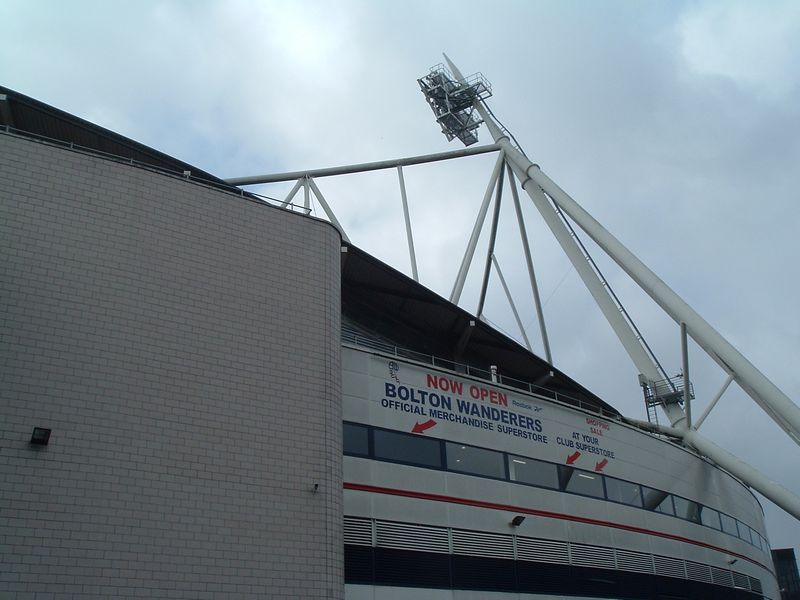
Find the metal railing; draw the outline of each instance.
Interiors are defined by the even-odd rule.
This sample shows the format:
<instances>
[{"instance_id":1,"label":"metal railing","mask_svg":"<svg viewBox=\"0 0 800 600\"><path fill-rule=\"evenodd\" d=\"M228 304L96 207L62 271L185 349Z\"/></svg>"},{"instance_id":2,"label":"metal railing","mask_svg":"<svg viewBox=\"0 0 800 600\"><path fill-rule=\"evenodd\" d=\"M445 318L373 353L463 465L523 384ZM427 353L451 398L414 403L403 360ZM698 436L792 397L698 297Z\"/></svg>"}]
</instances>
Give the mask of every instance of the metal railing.
<instances>
[{"instance_id":1,"label":"metal railing","mask_svg":"<svg viewBox=\"0 0 800 600\"><path fill-rule=\"evenodd\" d=\"M400 347L396 345L357 333L350 328L344 327L341 332L342 342L373 350L399 358L406 359L451 371L458 374L480 379L508 387L548 400L576 407L615 420L620 420L620 415L604 409L600 406L537 384L510 377L497 373L497 381L493 380L491 371L463 363Z\"/></svg>"}]
</instances>

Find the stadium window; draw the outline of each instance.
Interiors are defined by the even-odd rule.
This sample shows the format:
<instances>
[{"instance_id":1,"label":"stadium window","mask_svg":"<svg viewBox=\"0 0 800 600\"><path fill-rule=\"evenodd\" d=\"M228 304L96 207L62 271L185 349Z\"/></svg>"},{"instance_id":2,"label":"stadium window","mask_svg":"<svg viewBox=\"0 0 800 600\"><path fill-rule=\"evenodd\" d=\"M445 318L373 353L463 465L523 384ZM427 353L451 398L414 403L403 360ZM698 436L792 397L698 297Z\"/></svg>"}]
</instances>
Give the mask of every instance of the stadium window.
<instances>
[{"instance_id":1,"label":"stadium window","mask_svg":"<svg viewBox=\"0 0 800 600\"><path fill-rule=\"evenodd\" d=\"M645 509L650 510L664 514L675 516L675 511L672 500L672 496L668 492L644 486L642 487L644 504Z\"/></svg>"},{"instance_id":2,"label":"stadium window","mask_svg":"<svg viewBox=\"0 0 800 600\"><path fill-rule=\"evenodd\" d=\"M349 423L344 423L343 432L343 450L345 454L360 456L369 456L369 428L365 426Z\"/></svg>"},{"instance_id":3,"label":"stadium window","mask_svg":"<svg viewBox=\"0 0 800 600\"><path fill-rule=\"evenodd\" d=\"M724 513L720 513L721 520L722 524L722 528L723 532L727 533L734 536L739 536L736 520L732 517Z\"/></svg>"},{"instance_id":4,"label":"stadium window","mask_svg":"<svg viewBox=\"0 0 800 600\"><path fill-rule=\"evenodd\" d=\"M701 523L706 526L713 528L717 530L721 530L721 526L720 521L719 512L711 508L706 506L702 506L700 515L701 519Z\"/></svg>"},{"instance_id":5,"label":"stadium window","mask_svg":"<svg viewBox=\"0 0 800 600\"><path fill-rule=\"evenodd\" d=\"M750 528L746 525L740 521L737 523L739 532L739 537L748 543L752 544L753 542L750 533Z\"/></svg>"},{"instance_id":6,"label":"stadium window","mask_svg":"<svg viewBox=\"0 0 800 600\"><path fill-rule=\"evenodd\" d=\"M502 479L506 479L505 462L502 453L490 450L464 445L458 443L446 442L447 469L477 475Z\"/></svg>"},{"instance_id":7,"label":"stadium window","mask_svg":"<svg viewBox=\"0 0 800 600\"><path fill-rule=\"evenodd\" d=\"M600 474L580 470L570 466L559 465L559 477L561 490L566 492L600 498L605 498L603 480Z\"/></svg>"},{"instance_id":8,"label":"stadium window","mask_svg":"<svg viewBox=\"0 0 800 600\"><path fill-rule=\"evenodd\" d=\"M425 467L442 468L441 451L441 445L438 440L422 437L418 435L385 430L375 429L373 433L374 458Z\"/></svg>"},{"instance_id":9,"label":"stadium window","mask_svg":"<svg viewBox=\"0 0 800 600\"><path fill-rule=\"evenodd\" d=\"M673 496L673 499L677 517L696 523L701 523L700 516L700 510L701 506L696 502L677 496Z\"/></svg>"},{"instance_id":10,"label":"stadium window","mask_svg":"<svg viewBox=\"0 0 800 600\"><path fill-rule=\"evenodd\" d=\"M557 465L523 457L510 455L509 457L509 473L512 481L553 489L559 489Z\"/></svg>"},{"instance_id":11,"label":"stadium window","mask_svg":"<svg viewBox=\"0 0 800 600\"><path fill-rule=\"evenodd\" d=\"M609 477L605 477L607 499L616 502L632 506L639 507L643 507L641 488L638 484Z\"/></svg>"},{"instance_id":12,"label":"stadium window","mask_svg":"<svg viewBox=\"0 0 800 600\"><path fill-rule=\"evenodd\" d=\"M755 547L761 548L761 543L760 536L754 529L750 528L749 527L752 542Z\"/></svg>"}]
</instances>

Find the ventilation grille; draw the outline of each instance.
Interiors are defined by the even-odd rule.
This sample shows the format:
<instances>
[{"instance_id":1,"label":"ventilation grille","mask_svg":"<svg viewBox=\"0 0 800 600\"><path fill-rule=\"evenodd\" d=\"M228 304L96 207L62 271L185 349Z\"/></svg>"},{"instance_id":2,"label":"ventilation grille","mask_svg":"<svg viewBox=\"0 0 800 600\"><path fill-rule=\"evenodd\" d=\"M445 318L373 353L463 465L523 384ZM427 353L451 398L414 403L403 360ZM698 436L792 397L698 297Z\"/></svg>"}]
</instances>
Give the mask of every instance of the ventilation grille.
<instances>
[{"instance_id":1,"label":"ventilation grille","mask_svg":"<svg viewBox=\"0 0 800 600\"><path fill-rule=\"evenodd\" d=\"M448 529L444 528L428 526L378 521L376 525L376 546L382 547L441 553L449 553Z\"/></svg>"},{"instance_id":2,"label":"ventilation grille","mask_svg":"<svg viewBox=\"0 0 800 600\"><path fill-rule=\"evenodd\" d=\"M371 546L414 551L516 560L617 570L677 578L752 591L757 594L764 593L760 580L744 574L705 564L635 551L494 533L454 529L443 527L376 520L346 516L344 520L344 542L349 545Z\"/></svg>"},{"instance_id":3,"label":"ventilation grille","mask_svg":"<svg viewBox=\"0 0 800 600\"><path fill-rule=\"evenodd\" d=\"M729 587L733 587L733 578L731 572L728 570L715 567L711 566L710 569L711 569L712 581L715 584Z\"/></svg>"},{"instance_id":4,"label":"ventilation grille","mask_svg":"<svg viewBox=\"0 0 800 600\"><path fill-rule=\"evenodd\" d=\"M662 576L673 577L683 579L687 579L687 573L682 560L668 557L655 555L654 560L655 574Z\"/></svg>"},{"instance_id":5,"label":"ventilation grille","mask_svg":"<svg viewBox=\"0 0 800 600\"><path fill-rule=\"evenodd\" d=\"M687 578L691 580L708 583L712 583L711 571L708 565L686 561L686 566Z\"/></svg>"},{"instance_id":6,"label":"ventilation grille","mask_svg":"<svg viewBox=\"0 0 800 600\"><path fill-rule=\"evenodd\" d=\"M623 550L616 550L617 569L625 571L636 572L650 574L654 574L653 556L649 554Z\"/></svg>"},{"instance_id":7,"label":"ventilation grille","mask_svg":"<svg viewBox=\"0 0 800 600\"><path fill-rule=\"evenodd\" d=\"M737 572L732 572L733 582L734 587L741 589L749 590L750 588L749 577L745 574Z\"/></svg>"},{"instance_id":8,"label":"ventilation grille","mask_svg":"<svg viewBox=\"0 0 800 600\"><path fill-rule=\"evenodd\" d=\"M571 544L571 560L573 565L612 569L616 568L616 563L613 549L594 546L589 546L577 544Z\"/></svg>"},{"instance_id":9,"label":"ventilation grille","mask_svg":"<svg viewBox=\"0 0 800 600\"><path fill-rule=\"evenodd\" d=\"M522 560L558 564L569 565L569 548L566 542L549 541L517 537L517 559Z\"/></svg>"},{"instance_id":10,"label":"ventilation grille","mask_svg":"<svg viewBox=\"0 0 800 600\"><path fill-rule=\"evenodd\" d=\"M344 544L373 546L372 535L372 520L352 517L344 517Z\"/></svg>"},{"instance_id":11,"label":"ventilation grille","mask_svg":"<svg viewBox=\"0 0 800 600\"><path fill-rule=\"evenodd\" d=\"M477 556L482 556L514 559L513 544L513 538L510 536L478 532L458 530L452 530L453 553L457 554Z\"/></svg>"}]
</instances>

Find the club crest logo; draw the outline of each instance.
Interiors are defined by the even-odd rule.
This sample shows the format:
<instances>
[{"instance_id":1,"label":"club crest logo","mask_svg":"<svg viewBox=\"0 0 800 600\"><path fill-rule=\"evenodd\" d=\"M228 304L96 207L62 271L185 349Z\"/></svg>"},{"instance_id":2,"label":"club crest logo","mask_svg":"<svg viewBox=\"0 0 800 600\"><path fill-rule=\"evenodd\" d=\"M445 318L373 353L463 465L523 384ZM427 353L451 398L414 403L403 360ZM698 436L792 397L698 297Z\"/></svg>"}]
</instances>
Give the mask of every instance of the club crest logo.
<instances>
[{"instance_id":1,"label":"club crest logo","mask_svg":"<svg viewBox=\"0 0 800 600\"><path fill-rule=\"evenodd\" d=\"M398 385L400 382L398 375L399 369L399 364L394 361L389 361L388 366L390 378L394 380Z\"/></svg>"}]
</instances>

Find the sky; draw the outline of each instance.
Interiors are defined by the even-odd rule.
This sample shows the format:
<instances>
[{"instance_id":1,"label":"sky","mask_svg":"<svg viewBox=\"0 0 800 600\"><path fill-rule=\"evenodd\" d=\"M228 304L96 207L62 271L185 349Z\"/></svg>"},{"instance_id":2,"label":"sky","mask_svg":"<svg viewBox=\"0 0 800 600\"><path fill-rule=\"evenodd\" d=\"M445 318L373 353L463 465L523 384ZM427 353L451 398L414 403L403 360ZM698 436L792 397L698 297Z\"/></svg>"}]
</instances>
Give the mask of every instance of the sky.
<instances>
[{"instance_id":1,"label":"sky","mask_svg":"<svg viewBox=\"0 0 800 600\"><path fill-rule=\"evenodd\" d=\"M534 162L629 248L796 403L800 400L800 318L797 307L800 243L800 3L793 1L446 1L372 1L212 2L4 0L0 5L4 33L0 53L0 83L225 178L373 161L459 149L441 134L416 82L447 52L465 75L480 71L493 85L489 105ZM555 365L629 416L646 419L637 372L531 204L524 207ZM495 159L487 155L404 169L422 284L448 297ZM410 275L396 171L390 171L322 179L317 182L352 242ZM800 450L734 383L700 431L793 492L800 495ZM679 329L601 252L587 243L595 259L670 375L681 371ZM510 201L502 209L496 253L536 352L544 354ZM695 387L697 415L725 382L725 375L691 343L690 372ZM771 546L800 548L800 523L763 499ZM521 339L495 274L484 311L490 323ZM460 305L475 313L488 235L483 235ZM279 199L286 195L287 185L253 187L254 191ZM482 128L481 142L492 141Z\"/></svg>"}]
</instances>

